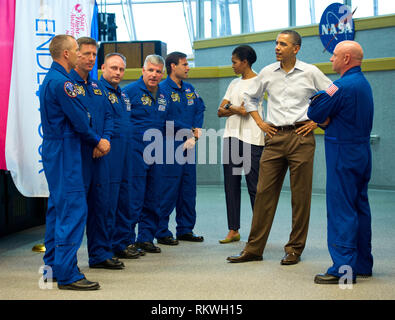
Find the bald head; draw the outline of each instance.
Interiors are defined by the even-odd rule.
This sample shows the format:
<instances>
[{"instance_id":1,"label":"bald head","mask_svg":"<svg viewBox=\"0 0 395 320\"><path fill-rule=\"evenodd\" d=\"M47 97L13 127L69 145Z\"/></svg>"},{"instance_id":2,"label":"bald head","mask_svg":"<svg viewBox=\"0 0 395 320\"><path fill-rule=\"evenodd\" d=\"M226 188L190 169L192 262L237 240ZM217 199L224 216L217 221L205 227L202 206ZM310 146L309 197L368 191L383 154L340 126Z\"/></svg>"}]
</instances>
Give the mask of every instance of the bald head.
<instances>
[{"instance_id":1,"label":"bald head","mask_svg":"<svg viewBox=\"0 0 395 320\"><path fill-rule=\"evenodd\" d=\"M352 60L358 61L362 62L363 56L363 50L359 43L355 42L357 41L351 41L347 40L341 42L336 46L338 46L340 51L344 54L350 54Z\"/></svg>"},{"instance_id":2,"label":"bald head","mask_svg":"<svg viewBox=\"0 0 395 320\"><path fill-rule=\"evenodd\" d=\"M360 66L362 64L363 56L363 50L359 43L355 41L346 40L339 43L335 48L333 55L330 60L332 63L333 70L342 75L348 70L356 66Z\"/></svg>"}]
</instances>

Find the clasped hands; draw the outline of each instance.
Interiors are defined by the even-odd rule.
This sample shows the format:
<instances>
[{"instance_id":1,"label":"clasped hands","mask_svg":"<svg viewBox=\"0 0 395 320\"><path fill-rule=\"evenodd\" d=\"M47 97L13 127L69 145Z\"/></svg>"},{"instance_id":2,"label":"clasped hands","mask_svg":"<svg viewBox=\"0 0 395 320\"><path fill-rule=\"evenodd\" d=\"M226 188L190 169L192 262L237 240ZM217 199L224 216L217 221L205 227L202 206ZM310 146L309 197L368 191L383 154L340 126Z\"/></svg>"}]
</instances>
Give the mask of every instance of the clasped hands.
<instances>
[{"instance_id":1,"label":"clasped hands","mask_svg":"<svg viewBox=\"0 0 395 320\"><path fill-rule=\"evenodd\" d=\"M109 152L111 148L110 142L106 139L104 139L102 138L94 149L93 152L93 158L99 158L109 153Z\"/></svg>"}]
</instances>

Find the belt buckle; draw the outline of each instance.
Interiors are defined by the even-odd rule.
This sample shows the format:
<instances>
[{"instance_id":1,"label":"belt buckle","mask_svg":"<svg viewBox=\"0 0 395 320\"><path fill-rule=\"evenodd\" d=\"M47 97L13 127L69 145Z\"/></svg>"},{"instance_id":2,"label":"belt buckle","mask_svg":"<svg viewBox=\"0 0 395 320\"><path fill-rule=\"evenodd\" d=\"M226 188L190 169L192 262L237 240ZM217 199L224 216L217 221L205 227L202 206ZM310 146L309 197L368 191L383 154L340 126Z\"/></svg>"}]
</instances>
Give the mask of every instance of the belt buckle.
<instances>
[{"instance_id":1,"label":"belt buckle","mask_svg":"<svg viewBox=\"0 0 395 320\"><path fill-rule=\"evenodd\" d=\"M296 125L294 124L289 125L281 126L282 131L288 130L286 131L296 129Z\"/></svg>"}]
</instances>

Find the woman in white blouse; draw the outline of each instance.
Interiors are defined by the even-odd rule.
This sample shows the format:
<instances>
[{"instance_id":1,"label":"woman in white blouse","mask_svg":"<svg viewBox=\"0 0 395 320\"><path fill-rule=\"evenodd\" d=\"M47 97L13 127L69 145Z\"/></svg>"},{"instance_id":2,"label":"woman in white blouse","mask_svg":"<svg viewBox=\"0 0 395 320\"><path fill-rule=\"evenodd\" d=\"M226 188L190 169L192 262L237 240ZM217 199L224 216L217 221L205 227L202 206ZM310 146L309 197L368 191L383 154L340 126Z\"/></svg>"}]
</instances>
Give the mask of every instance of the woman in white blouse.
<instances>
[{"instance_id":1,"label":"woman in white blouse","mask_svg":"<svg viewBox=\"0 0 395 320\"><path fill-rule=\"evenodd\" d=\"M218 117L227 117L223 139L223 159L224 179L228 224L229 231L225 239L219 241L222 243L228 243L240 240L240 215L241 193L241 176L244 171L252 209L254 204L259 170L259 162L264 144L264 135L262 130L257 126L255 121L246 111L243 104L243 98L244 92L253 85L257 78L257 74L252 70L251 66L256 60L256 54L253 48L247 45L236 47L232 53L232 67L235 73L242 76L233 80L229 85L225 95L218 109ZM262 116L262 101L260 101L258 113Z\"/></svg>"}]
</instances>

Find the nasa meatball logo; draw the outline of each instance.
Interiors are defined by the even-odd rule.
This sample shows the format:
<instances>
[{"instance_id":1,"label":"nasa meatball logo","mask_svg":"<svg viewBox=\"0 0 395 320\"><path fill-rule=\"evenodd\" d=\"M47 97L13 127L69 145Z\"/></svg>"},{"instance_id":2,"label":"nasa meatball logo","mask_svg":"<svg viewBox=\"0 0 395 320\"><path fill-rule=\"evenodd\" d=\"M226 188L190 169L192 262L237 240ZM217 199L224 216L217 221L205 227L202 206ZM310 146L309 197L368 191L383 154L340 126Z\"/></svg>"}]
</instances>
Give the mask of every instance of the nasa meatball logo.
<instances>
[{"instance_id":1,"label":"nasa meatball logo","mask_svg":"<svg viewBox=\"0 0 395 320\"><path fill-rule=\"evenodd\" d=\"M353 13L349 7L343 4L339 3L333 3L326 8L321 17L319 28L319 32L322 43L324 47L324 52L327 51L333 53L334 49L339 42L346 40L354 40L355 32L354 24L352 17Z\"/></svg>"}]
</instances>

